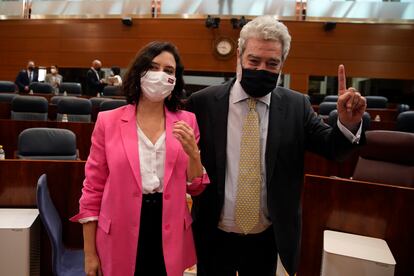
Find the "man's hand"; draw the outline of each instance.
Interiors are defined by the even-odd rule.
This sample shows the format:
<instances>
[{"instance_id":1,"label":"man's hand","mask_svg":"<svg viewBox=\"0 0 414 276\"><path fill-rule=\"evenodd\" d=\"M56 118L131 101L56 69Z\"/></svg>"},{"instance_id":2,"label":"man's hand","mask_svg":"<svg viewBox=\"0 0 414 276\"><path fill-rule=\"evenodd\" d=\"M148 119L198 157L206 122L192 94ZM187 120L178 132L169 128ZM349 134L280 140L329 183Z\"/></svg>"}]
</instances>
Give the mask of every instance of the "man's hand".
<instances>
[{"instance_id":1,"label":"man's hand","mask_svg":"<svg viewBox=\"0 0 414 276\"><path fill-rule=\"evenodd\" d=\"M341 64L338 68L338 98L337 107L339 119L342 124L350 131L356 131L359 126L359 124L366 109L366 100L356 89L351 87L347 89L346 84L345 67Z\"/></svg>"}]
</instances>

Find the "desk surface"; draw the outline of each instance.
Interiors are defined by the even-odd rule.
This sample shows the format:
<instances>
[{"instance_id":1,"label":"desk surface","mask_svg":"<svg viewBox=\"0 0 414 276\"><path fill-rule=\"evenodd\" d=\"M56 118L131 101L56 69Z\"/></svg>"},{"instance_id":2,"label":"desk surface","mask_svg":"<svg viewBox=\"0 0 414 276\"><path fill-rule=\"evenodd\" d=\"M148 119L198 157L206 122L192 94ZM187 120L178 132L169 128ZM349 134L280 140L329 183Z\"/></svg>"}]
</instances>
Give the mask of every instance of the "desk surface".
<instances>
[{"instance_id":1,"label":"desk surface","mask_svg":"<svg viewBox=\"0 0 414 276\"><path fill-rule=\"evenodd\" d=\"M39 214L38 209L32 209L12 208L14 209L6 208L0 208L0 229L26 229L30 227L33 223Z\"/></svg>"}]
</instances>

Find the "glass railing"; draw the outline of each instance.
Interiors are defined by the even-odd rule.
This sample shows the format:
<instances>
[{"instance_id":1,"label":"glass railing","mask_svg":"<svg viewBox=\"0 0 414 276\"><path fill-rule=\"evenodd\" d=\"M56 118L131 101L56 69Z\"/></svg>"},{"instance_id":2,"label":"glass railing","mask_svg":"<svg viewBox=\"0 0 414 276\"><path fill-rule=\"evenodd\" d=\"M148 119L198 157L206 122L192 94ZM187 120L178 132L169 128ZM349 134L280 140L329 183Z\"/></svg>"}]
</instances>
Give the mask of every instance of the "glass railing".
<instances>
[{"instance_id":1,"label":"glass railing","mask_svg":"<svg viewBox=\"0 0 414 276\"><path fill-rule=\"evenodd\" d=\"M308 0L306 6L306 20L325 20L329 19L335 21L358 21L381 22L402 22L412 20L414 20L414 0L389 1L369 0L360 1L320 0Z\"/></svg>"},{"instance_id":2,"label":"glass railing","mask_svg":"<svg viewBox=\"0 0 414 276\"><path fill-rule=\"evenodd\" d=\"M67 17L94 18L128 16L135 17L165 17L202 18L208 15L224 17L229 16L241 16L252 17L266 14L275 16L283 20L306 20L313 21L317 20L344 21L391 22L414 22L414 0L387 1L373 0L357 0L353 1L339 0L97 0L73 0L67 1L55 0L0 0L0 18L8 18L12 17L25 18Z\"/></svg>"}]
</instances>

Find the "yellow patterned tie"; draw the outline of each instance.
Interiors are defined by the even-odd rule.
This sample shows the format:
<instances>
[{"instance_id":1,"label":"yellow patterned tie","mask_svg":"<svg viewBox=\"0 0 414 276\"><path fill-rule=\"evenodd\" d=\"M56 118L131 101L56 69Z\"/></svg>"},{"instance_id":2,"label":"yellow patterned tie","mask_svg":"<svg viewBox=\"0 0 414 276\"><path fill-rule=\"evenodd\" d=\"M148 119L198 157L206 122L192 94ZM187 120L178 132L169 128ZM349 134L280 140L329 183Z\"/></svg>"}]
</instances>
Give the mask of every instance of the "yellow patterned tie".
<instances>
[{"instance_id":1,"label":"yellow patterned tie","mask_svg":"<svg viewBox=\"0 0 414 276\"><path fill-rule=\"evenodd\" d=\"M259 119L256 110L256 100L249 98L248 100L249 111L243 125L240 149L240 158L235 215L236 223L245 235L248 233L256 226L259 221L260 203L261 179L260 150Z\"/></svg>"}]
</instances>

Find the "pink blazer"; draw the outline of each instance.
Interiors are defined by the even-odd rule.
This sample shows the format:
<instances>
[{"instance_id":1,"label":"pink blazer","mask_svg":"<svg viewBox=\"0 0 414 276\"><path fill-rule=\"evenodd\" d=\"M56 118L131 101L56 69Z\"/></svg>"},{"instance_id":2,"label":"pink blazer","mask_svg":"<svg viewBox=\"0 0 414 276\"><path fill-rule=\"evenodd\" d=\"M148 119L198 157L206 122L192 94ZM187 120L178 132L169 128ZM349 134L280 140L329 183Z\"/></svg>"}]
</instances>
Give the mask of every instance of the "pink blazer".
<instances>
[{"instance_id":1,"label":"pink blazer","mask_svg":"<svg viewBox=\"0 0 414 276\"><path fill-rule=\"evenodd\" d=\"M71 218L71 221L98 215L98 225L96 235L96 245L104 276L125 276L134 275L140 223L140 214L142 198L142 189L136 120L135 105L128 105L117 109L105 112L100 112L92 135L92 144L85 168L85 179L83 185L79 214ZM166 154L163 199L162 224L163 248L166 268L168 276L182 276L184 270L196 263L196 258L192 231L191 226L192 220L186 201L186 192L195 195L201 193L209 182L207 175L195 181L189 187L186 182L186 170L188 163L188 157L179 142L172 134L172 129L174 122L182 120L189 124L194 130L197 141L199 137L199 131L194 114L186 111L171 112L165 109L166 119Z\"/></svg>"}]
</instances>

